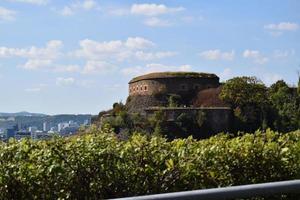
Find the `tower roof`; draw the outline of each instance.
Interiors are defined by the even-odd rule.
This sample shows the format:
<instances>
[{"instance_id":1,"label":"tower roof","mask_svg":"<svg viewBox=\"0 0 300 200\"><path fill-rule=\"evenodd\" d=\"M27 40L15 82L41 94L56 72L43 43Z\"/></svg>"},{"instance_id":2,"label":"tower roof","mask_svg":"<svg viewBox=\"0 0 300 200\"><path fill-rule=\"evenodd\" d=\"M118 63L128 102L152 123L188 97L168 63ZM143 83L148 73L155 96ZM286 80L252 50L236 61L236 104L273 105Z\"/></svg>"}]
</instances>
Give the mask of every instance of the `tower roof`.
<instances>
[{"instance_id":1,"label":"tower roof","mask_svg":"<svg viewBox=\"0 0 300 200\"><path fill-rule=\"evenodd\" d=\"M155 73L151 73L136 77L132 79L128 84L143 80L156 79L174 78L218 78L218 76L214 74L208 73L190 72L153 72Z\"/></svg>"}]
</instances>

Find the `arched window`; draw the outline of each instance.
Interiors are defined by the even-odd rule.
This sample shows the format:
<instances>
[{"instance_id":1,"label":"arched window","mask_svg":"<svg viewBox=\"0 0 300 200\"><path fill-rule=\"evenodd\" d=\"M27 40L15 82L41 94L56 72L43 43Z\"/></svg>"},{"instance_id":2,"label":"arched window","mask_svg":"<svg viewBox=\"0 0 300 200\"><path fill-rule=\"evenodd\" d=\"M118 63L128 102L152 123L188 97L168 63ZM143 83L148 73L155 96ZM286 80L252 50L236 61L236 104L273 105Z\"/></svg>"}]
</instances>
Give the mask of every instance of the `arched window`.
<instances>
[{"instance_id":1,"label":"arched window","mask_svg":"<svg viewBox=\"0 0 300 200\"><path fill-rule=\"evenodd\" d=\"M146 91L148 90L148 86L146 84L144 87L145 92Z\"/></svg>"}]
</instances>

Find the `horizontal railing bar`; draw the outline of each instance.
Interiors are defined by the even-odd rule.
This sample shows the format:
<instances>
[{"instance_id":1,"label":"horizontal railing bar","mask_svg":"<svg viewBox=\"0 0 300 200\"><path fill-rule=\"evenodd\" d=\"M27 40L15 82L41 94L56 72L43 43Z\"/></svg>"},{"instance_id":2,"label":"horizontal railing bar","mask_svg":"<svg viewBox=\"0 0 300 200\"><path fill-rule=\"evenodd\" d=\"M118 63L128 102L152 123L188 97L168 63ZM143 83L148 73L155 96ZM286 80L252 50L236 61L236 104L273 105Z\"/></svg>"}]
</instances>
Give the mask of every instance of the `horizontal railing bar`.
<instances>
[{"instance_id":1,"label":"horizontal railing bar","mask_svg":"<svg viewBox=\"0 0 300 200\"><path fill-rule=\"evenodd\" d=\"M292 181L269 182L271 183L254 184L238 186L234 186L221 188L216 188L199 190L180 192L168 193L142 196L122 198L118 199L120 200L179 200L213 200L239 198L243 198L259 196L268 196L277 194L281 194L300 193L300 180L291 180Z\"/></svg>"}]
</instances>

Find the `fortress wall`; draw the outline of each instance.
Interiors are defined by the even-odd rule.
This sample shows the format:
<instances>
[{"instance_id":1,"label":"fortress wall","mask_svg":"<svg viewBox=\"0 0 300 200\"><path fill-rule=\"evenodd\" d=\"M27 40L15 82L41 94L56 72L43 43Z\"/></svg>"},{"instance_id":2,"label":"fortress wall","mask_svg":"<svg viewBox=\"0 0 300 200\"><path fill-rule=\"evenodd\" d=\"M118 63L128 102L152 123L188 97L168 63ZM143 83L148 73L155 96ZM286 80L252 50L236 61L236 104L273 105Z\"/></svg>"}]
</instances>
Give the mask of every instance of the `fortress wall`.
<instances>
[{"instance_id":1,"label":"fortress wall","mask_svg":"<svg viewBox=\"0 0 300 200\"><path fill-rule=\"evenodd\" d=\"M145 109L147 117L148 116L149 117L155 113L157 111L162 110L166 116L169 122L170 121L175 121L179 115L183 113L195 115L200 112L204 112L205 114L205 123L207 127L210 131L208 132L212 135L222 132L227 132L231 130L231 124L233 116L232 111L230 108L225 107L207 108L209 107L197 108L170 108L164 107L158 108L151 108Z\"/></svg>"},{"instance_id":2,"label":"fortress wall","mask_svg":"<svg viewBox=\"0 0 300 200\"><path fill-rule=\"evenodd\" d=\"M214 88L219 86L219 79L217 78L159 78L161 79L156 79L142 80L135 82L129 84L129 94L130 96L139 95L152 95L158 93L171 93L178 94L187 92L193 90L197 90L197 91L209 88Z\"/></svg>"}]
</instances>

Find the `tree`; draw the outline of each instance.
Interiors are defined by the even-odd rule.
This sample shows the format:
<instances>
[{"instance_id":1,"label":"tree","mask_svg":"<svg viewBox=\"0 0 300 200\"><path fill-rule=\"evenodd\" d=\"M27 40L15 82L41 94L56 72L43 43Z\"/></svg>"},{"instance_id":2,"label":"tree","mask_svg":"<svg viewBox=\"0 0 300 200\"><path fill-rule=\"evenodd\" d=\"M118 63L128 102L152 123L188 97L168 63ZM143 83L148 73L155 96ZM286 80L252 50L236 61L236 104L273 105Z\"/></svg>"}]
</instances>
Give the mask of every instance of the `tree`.
<instances>
[{"instance_id":1,"label":"tree","mask_svg":"<svg viewBox=\"0 0 300 200\"><path fill-rule=\"evenodd\" d=\"M224 85L221 92L220 97L221 99L235 107L247 105L252 104L262 104L266 103L266 93L267 89L265 85L259 80L255 77L237 77L227 81Z\"/></svg>"},{"instance_id":2,"label":"tree","mask_svg":"<svg viewBox=\"0 0 300 200\"><path fill-rule=\"evenodd\" d=\"M151 126L154 130L154 134L160 135L164 135L167 134L167 120L165 114L162 110L161 110L154 112L153 116L149 118L149 121Z\"/></svg>"},{"instance_id":3,"label":"tree","mask_svg":"<svg viewBox=\"0 0 300 200\"><path fill-rule=\"evenodd\" d=\"M275 129L282 131L290 131L298 128L300 119L299 114L300 110L298 95L293 92L293 89L288 86L283 80L279 80L270 87L268 93L270 103L273 109L275 115L273 124Z\"/></svg>"},{"instance_id":4,"label":"tree","mask_svg":"<svg viewBox=\"0 0 300 200\"><path fill-rule=\"evenodd\" d=\"M117 102L113 104L113 113L111 114L115 115L122 111L126 110L126 109L125 105L121 102Z\"/></svg>"},{"instance_id":5,"label":"tree","mask_svg":"<svg viewBox=\"0 0 300 200\"><path fill-rule=\"evenodd\" d=\"M230 104L233 109L236 118L235 125L236 130L254 131L258 128L262 127L262 124L266 124L266 117L268 101L267 94L267 89L265 85L259 80L255 77L247 77L236 77L227 81L224 85L220 94L220 98L227 103Z\"/></svg>"},{"instance_id":6,"label":"tree","mask_svg":"<svg viewBox=\"0 0 300 200\"><path fill-rule=\"evenodd\" d=\"M169 105L167 106L172 107L178 107L180 104L181 100L181 96L176 94L171 94L168 99L168 103Z\"/></svg>"}]
</instances>

